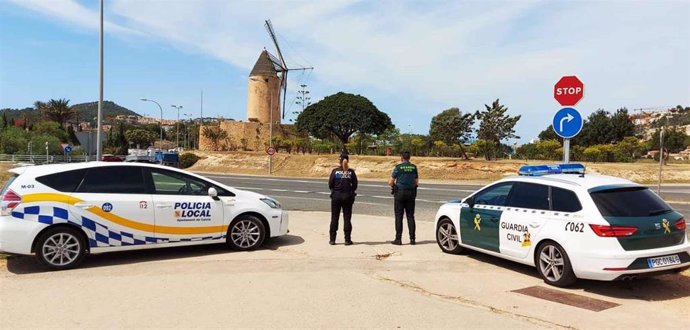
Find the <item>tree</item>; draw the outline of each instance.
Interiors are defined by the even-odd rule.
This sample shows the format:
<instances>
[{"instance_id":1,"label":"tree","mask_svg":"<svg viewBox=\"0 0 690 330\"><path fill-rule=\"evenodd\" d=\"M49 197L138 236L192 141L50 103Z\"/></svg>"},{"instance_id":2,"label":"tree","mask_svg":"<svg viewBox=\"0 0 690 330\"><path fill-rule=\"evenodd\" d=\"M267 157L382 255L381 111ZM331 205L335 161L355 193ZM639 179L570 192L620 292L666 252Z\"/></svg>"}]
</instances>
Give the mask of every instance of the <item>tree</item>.
<instances>
[{"instance_id":1,"label":"tree","mask_svg":"<svg viewBox=\"0 0 690 330\"><path fill-rule=\"evenodd\" d=\"M552 125L549 125L547 128L539 133L538 138L543 141L544 140L555 140L560 141L563 139L559 136L558 136L554 130Z\"/></svg>"},{"instance_id":2,"label":"tree","mask_svg":"<svg viewBox=\"0 0 690 330\"><path fill-rule=\"evenodd\" d=\"M339 92L309 106L297 117L296 126L298 130L305 131L317 138L323 139L328 138L333 134L339 138L344 148L354 133L373 134L377 135L382 133L387 129L393 127L390 117L376 108L365 96Z\"/></svg>"},{"instance_id":3,"label":"tree","mask_svg":"<svg viewBox=\"0 0 690 330\"><path fill-rule=\"evenodd\" d=\"M563 151L560 142L556 140L542 140L537 143L536 146L538 152L541 159L552 160L558 160L563 155Z\"/></svg>"},{"instance_id":4,"label":"tree","mask_svg":"<svg viewBox=\"0 0 690 330\"><path fill-rule=\"evenodd\" d=\"M515 133L514 127L521 117L521 115L514 116L512 117L506 114L508 108L500 104L498 99L490 105L485 105L486 110L482 112L477 111L476 115L477 119L481 121L477 136L477 138L491 143L484 144L485 151L485 158L488 160L495 159L497 150L501 145L501 141L513 138L519 138ZM485 148L493 148L496 150L489 150Z\"/></svg>"},{"instance_id":5,"label":"tree","mask_svg":"<svg viewBox=\"0 0 690 330\"><path fill-rule=\"evenodd\" d=\"M469 139L473 131L473 127L475 119L475 114L470 113L464 114L458 108L454 107L446 110L433 117L431 121L429 134L432 141L441 141L448 145L459 145L462 154L465 159L469 159L462 144Z\"/></svg>"},{"instance_id":6,"label":"tree","mask_svg":"<svg viewBox=\"0 0 690 330\"><path fill-rule=\"evenodd\" d=\"M228 137L228 135L226 131L217 126L207 126L203 128L202 134L211 141L212 149L213 151L217 151L220 146L220 142Z\"/></svg>"},{"instance_id":7,"label":"tree","mask_svg":"<svg viewBox=\"0 0 690 330\"><path fill-rule=\"evenodd\" d=\"M69 120L74 117L75 113L73 109L69 105L69 99L51 99L47 103L43 103L39 101L35 103L42 111L44 116L48 119L56 122L61 126L59 127L64 127L64 124Z\"/></svg>"},{"instance_id":8,"label":"tree","mask_svg":"<svg viewBox=\"0 0 690 330\"><path fill-rule=\"evenodd\" d=\"M609 117L609 113L602 109L599 109L590 115L585 123L581 132L578 136L578 144L585 146L591 146L599 144L607 144L615 140L615 134L612 129L611 118Z\"/></svg>"},{"instance_id":9,"label":"tree","mask_svg":"<svg viewBox=\"0 0 690 330\"><path fill-rule=\"evenodd\" d=\"M623 141L626 137L631 137L635 135L635 126L629 116L627 108L619 108L610 118L610 122L613 138L611 142Z\"/></svg>"},{"instance_id":10,"label":"tree","mask_svg":"<svg viewBox=\"0 0 690 330\"><path fill-rule=\"evenodd\" d=\"M295 117L299 116L299 114L305 110L305 108L312 104L311 102L310 91L306 89L307 85L306 84L300 84L301 90L297 91L298 95L296 98L296 102L294 102L302 108L292 112L292 113ZM291 123L294 119L290 119Z\"/></svg>"},{"instance_id":11,"label":"tree","mask_svg":"<svg viewBox=\"0 0 690 330\"><path fill-rule=\"evenodd\" d=\"M2 129L4 129L8 127L9 123L7 117L7 111L3 111L2 120Z\"/></svg>"},{"instance_id":12,"label":"tree","mask_svg":"<svg viewBox=\"0 0 690 330\"><path fill-rule=\"evenodd\" d=\"M685 148L685 140L687 136L683 131L675 128L671 128L664 131L664 144L663 144L665 152L677 153ZM658 150L660 147L659 143L660 141L660 130L656 130L653 134L649 142L650 149L654 149Z\"/></svg>"},{"instance_id":13,"label":"tree","mask_svg":"<svg viewBox=\"0 0 690 330\"><path fill-rule=\"evenodd\" d=\"M157 136L149 130L141 129L133 129L126 132L125 135L127 140L140 147L147 147L151 145L156 140Z\"/></svg>"},{"instance_id":14,"label":"tree","mask_svg":"<svg viewBox=\"0 0 690 330\"><path fill-rule=\"evenodd\" d=\"M57 122L51 121L43 121L35 125L33 130L35 134L39 134L45 135L54 136L62 142L66 142L68 138L68 134L61 128Z\"/></svg>"}]
</instances>

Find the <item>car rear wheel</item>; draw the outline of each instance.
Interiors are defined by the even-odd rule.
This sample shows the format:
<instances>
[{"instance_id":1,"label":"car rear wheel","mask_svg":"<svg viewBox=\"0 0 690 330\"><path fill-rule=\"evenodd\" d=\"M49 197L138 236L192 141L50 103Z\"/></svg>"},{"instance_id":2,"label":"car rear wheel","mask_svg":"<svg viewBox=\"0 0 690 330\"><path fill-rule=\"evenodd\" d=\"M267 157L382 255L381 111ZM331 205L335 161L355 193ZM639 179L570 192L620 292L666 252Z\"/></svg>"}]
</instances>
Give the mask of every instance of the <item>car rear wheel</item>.
<instances>
[{"instance_id":1,"label":"car rear wheel","mask_svg":"<svg viewBox=\"0 0 690 330\"><path fill-rule=\"evenodd\" d=\"M436 238L439 246L443 252L451 254L458 254L462 252L463 248L459 245L459 241L457 232L453 223L450 219L446 218L440 220L437 229Z\"/></svg>"},{"instance_id":2,"label":"car rear wheel","mask_svg":"<svg viewBox=\"0 0 690 330\"><path fill-rule=\"evenodd\" d=\"M576 282L577 278L576 278L567 254L561 246L555 242L549 241L540 245L538 251L537 249L536 261L538 271L545 283L559 287L565 287L571 285Z\"/></svg>"},{"instance_id":3,"label":"car rear wheel","mask_svg":"<svg viewBox=\"0 0 690 330\"><path fill-rule=\"evenodd\" d=\"M86 246L81 234L75 229L64 227L57 227L46 231L40 237L36 245L36 256L39 262L53 270L61 270L73 268L79 265L85 256L86 252Z\"/></svg>"},{"instance_id":4,"label":"car rear wheel","mask_svg":"<svg viewBox=\"0 0 690 330\"><path fill-rule=\"evenodd\" d=\"M242 216L233 221L228 230L228 234L227 241L230 247L233 249L242 251L253 250L261 246L265 240L266 232L264 225L257 217L249 215Z\"/></svg>"}]
</instances>

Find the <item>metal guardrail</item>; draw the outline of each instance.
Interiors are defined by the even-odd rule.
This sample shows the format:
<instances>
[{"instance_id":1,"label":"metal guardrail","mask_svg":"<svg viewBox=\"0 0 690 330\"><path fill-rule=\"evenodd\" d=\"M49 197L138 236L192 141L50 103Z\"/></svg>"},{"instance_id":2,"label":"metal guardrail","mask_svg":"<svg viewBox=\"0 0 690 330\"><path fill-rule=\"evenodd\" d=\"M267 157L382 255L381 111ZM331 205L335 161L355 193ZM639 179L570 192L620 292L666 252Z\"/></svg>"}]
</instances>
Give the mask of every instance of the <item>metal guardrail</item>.
<instances>
[{"instance_id":1,"label":"metal guardrail","mask_svg":"<svg viewBox=\"0 0 690 330\"><path fill-rule=\"evenodd\" d=\"M87 156L85 155L22 155L18 154L14 155L4 154L0 154L0 161L8 162L21 163L45 164L56 163L83 162L92 161L96 161L96 155Z\"/></svg>"}]
</instances>

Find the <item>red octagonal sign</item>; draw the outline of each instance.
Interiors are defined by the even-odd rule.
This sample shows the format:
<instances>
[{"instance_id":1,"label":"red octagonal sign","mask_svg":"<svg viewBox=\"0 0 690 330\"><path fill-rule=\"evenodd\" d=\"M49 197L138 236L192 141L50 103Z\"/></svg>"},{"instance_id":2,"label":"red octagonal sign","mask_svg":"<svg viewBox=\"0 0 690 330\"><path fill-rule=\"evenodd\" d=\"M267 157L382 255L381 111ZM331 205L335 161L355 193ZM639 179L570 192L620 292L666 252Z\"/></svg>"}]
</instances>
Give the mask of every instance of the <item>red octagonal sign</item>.
<instances>
[{"instance_id":1,"label":"red octagonal sign","mask_svg":"<svg viewBox=\"0 0 690 330\"><path fill-rule=\"evenodd\" d=\"M554 98L563 106L573 106L577 104L583 97L584 93L584 84L579 80L577 76L564 76L554 85Z\"/></svg>"}]
</instances>

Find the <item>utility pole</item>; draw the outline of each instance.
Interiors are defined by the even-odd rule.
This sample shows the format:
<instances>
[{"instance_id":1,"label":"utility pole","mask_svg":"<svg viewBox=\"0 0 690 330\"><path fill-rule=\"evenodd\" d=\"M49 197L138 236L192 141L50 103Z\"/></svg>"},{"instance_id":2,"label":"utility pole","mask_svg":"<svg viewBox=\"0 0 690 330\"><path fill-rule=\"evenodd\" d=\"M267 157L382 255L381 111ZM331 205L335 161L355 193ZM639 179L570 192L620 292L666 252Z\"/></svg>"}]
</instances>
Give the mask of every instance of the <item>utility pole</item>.
<instances>
[{"instance_id":1,"label":"utility pole","mask_svg":"<svg viewBox=\"0 0 690 330\"><path fill-rule=\"evenodd\" d=\"M170 106L177 109L177 113L176 132L176 146L179 154L180 143L179 145L179 132L180 110L184 106L180 106L172 105Z\"/></svg>"},{"instance_id":2,"label":"utility pole","mask_svg":"<svg viewBox=\"0 0 690 330\"><path fill-rule=\"evenodd\" d=\"M269 148L273 147L272 146L272 140L273 120L273 106L272 108L273 100L273 93L271 93L270 105L269 110L270 108L270 113L269 134ZM269 165L269 175L273 174L272 173L272 155L268 154L269 159L268 161Z\"/></svg>"},{"instance_id":3,"label":"utility pole","mask_svg":"<svg viewBox=\"0 0 690 330\"><path fill-rule=\"evenodd\" d=\"M101 142L102 136L102 114L103 92L103 39L104 21L103 17L104 7L103 0L100 0L100 23L99 46L99 97L97 115L97 161L100 161L102 158L102 146Z\"/></svg>"},{"instance_id":4,"label":"utility pole","mask_svg":"<svg viewBox=\"0 0 690 330\"><path fill-rule=\"evenodd\" d=\"M664 143L664 132L665 130L668 126L668 119L673 116L667 114L667 115L664 116L666 120L666 125L661 129L660 133L660 137L659 164L658 183L657 190L657 194L660 195L661 184L662 176L662 168L664 156L663 141Z\"/></svg>"}]
</instances>

